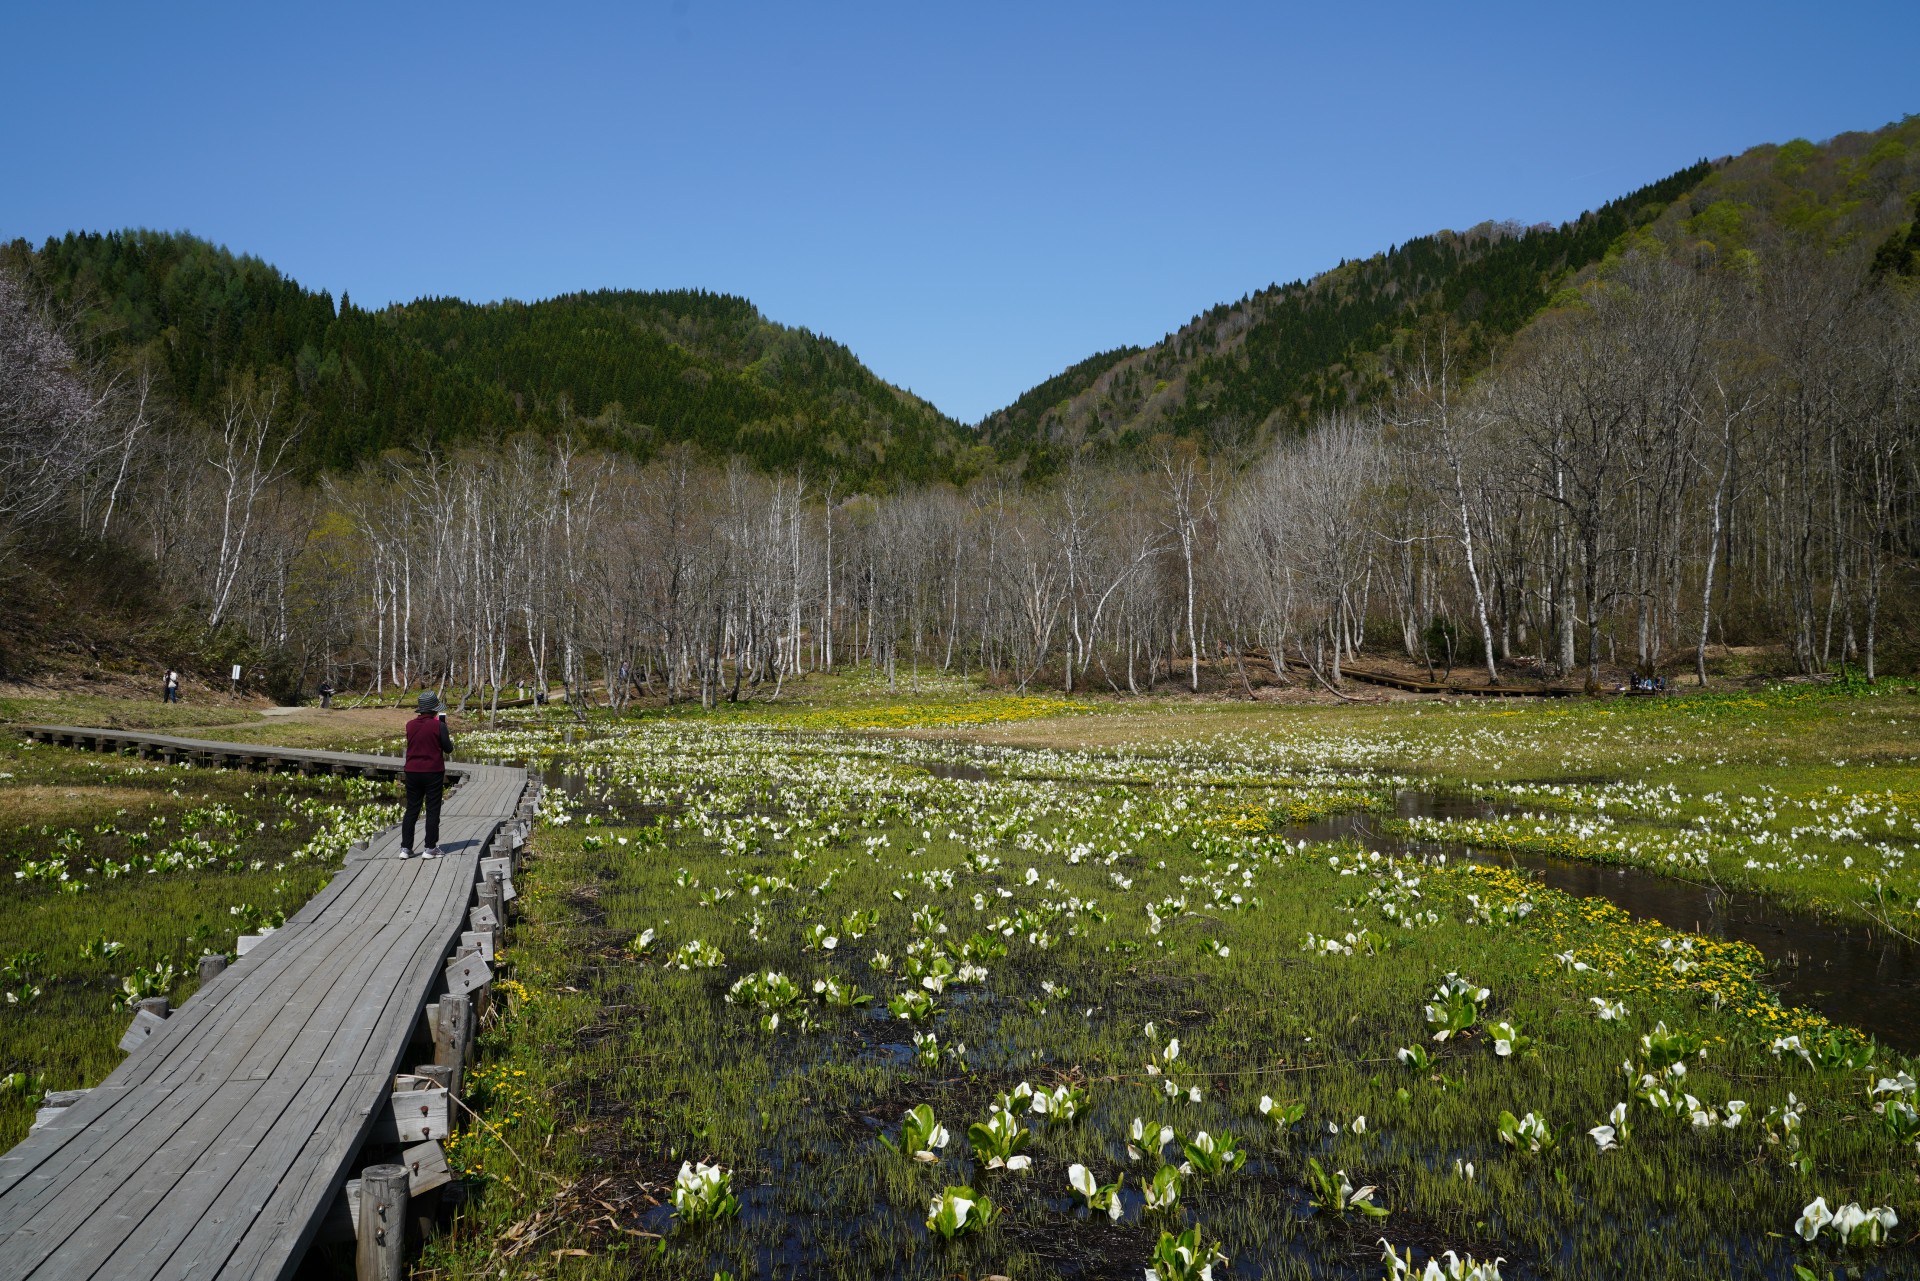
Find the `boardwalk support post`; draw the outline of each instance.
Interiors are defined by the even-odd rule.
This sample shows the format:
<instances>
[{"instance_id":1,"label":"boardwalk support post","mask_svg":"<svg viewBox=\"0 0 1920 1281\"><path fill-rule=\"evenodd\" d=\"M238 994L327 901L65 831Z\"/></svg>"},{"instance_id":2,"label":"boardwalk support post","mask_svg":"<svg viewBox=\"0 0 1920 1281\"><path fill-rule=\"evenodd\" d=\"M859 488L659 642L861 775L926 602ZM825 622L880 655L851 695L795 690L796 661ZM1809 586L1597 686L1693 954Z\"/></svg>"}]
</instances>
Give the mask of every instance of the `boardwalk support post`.
<instances>
[{"instance_id":1,"label":"boardwalk support post","mask_svg":"<svg viewBox=\"0 0 1920 1281\"><path fill-rule=\"evenodd\" d=\"M504 926L506 909L497 880L489 880L481 884L477 891L477 905L490 913L494 922L493 928L496 932L496 942L499 929Z\"/></svg>"},{"instance_id":2,"label":"boardwalk support post","mask_svg":"<svg viewBox=\"0 0 1920 1281\"><path fill-rule=\"evenodd\" d=\"M123 1052L130 1053L147 1043L149 1038L164 1027L170 1010L170 1001L164 997L143 998L136 1003L133 1021L119 1042L119 1047Z\"/></svg>"},{"instance_id":3,"label":"boardwalk support post","mask_svg":"<svg viewBox=\"0 0 1920 1281\"><path fill-rule=\"evenodd\" d=\"M201 956L197 965L202 986L210 982L224 971L229 961L224 954L208 954Z\"/></svg>"},{"instance_id":4,"label":"boardwalk support post","mask_svg":"<svg viewBox=\"0 0 1920 1281\"><path fill-rule=\"evenodd\" d=\"M459 1096L468 1038L470 1004L464 995L447 994L440 999L435 1027L435 1063L450 1070L449 1090L455 1097Z\"/></svg>"},{"instance_id":5,"label":"boardwalk support post","mask_svg":"<svg viewBox=\"0 0 1920 1281\"><path fill-rule=\"evenodd\" d=\"M384 1164L365 1167L360 1180L356 1262L357 1281L403 1281L405 1233L411 1174L405 1165Z\"/></svg>"},{"instance_id":6,"label":"boardwalk support post","mask_svg":"<svg viewBox=\"0 0 1920 1281\"><path fill-rule=\"evenodd\" d=\"M440 1088L452 1092L454 1076L454 1068L437 1063L426 1065L419 1065L414 1068L413 1075L432 1082Z\"/></svg>"}]
</instances>

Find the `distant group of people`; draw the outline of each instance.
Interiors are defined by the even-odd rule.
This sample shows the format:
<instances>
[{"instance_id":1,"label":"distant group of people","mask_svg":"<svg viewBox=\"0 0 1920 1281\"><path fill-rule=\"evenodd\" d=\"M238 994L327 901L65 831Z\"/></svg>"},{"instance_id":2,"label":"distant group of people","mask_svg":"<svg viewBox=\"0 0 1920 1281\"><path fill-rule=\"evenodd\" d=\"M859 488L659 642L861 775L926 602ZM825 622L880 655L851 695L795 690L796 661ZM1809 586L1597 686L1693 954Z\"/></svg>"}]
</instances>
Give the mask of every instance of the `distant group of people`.
<instances>
[{"instance_id":1,"label":"distant group of people","mask_svg":"<svg viewBox=\"0 0 1920 1281\"><path fill-rule=\"evenodd\" d=\"M416 716L407 723L405 730L407 748L403 772L406 798L403 813L400 857L440 858L439 831L441 808L445 785L446 758L454 750L444 707L435 693L421 693L416 704ZM170 704L180 702L180 672L169 668L162 680L163 701ZM317 688L322 708L330 708L336 688L330 679L322 679ZM415 831L424 815L424 850L415 847Z\"/></svg>"},{"instance_id":2,"label":"distant group of people","mask_svg":"<svg viewBox=\"0 0 1920 1281\"><path fill-rule=\"evenodd\" d=\"M170 669L165 672L162 683L162 691L163 703L176 704L181 701L181 676L177 669ZM322 679L316 689L322 709L331 709L332 699L338 690L330 679Z\"/></svg>"},{"instance_id":3,"label":"distant group of people","mask_svg":"<svg viewBox=\"0 0 1920 1281\"><path fill-rule=\"evenodd\" d=\"M1664 694L1668 688L1664 676L1656 675L1651 677L1636 676L1630 684L1617 687L1619 692L1628 692L1646 694Z\"/></svg>"}]
</instances>

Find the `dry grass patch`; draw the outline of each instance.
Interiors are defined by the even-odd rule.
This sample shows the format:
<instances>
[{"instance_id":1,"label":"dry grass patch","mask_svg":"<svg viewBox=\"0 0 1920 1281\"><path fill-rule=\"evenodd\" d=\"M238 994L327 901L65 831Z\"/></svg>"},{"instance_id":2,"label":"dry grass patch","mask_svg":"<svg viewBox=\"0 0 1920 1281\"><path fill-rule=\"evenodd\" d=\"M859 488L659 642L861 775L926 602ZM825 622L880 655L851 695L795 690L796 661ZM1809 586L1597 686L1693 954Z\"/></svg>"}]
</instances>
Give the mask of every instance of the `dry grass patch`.
<instances>
[{"instance_id":1,"label":"dry grass patch","mask_svg":"<svg viewBox=\"0 0 1920 1281\"><path fill-rule=\"evenodd\" d=\"M117 809L149 805L162 795L157 789L107 786L23 784L18 786L0 783L0 795L10 822L20 823L73 822L92 819Z\"/></svg>"},{"instance_id":2,"label":"dry grass patch","mask_svg":"<svg viewBox=\"0 0 1920 1281\"><path fill-rule=\"evenodd\" d=\"M414 713L398 708L361 708L326 710L310 707L293 709L258 716L246 722L210 728L198 736L226 741L306 749L361 751L393 750L403 735L405 723ZM450 721L456 734L467 727L456 717Z\"/></svg>"}]
</instances>

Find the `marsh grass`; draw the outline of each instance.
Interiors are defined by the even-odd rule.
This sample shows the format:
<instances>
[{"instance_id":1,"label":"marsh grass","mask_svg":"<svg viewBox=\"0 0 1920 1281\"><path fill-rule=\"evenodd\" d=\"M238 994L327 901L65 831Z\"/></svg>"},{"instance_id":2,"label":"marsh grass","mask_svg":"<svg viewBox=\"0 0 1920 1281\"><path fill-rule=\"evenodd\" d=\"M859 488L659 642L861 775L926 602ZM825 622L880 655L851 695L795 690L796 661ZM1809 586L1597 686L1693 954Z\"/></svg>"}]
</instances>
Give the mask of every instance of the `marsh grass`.
<instances>
[{"instance_id":1,"label":"marsh grass","mask_svg":"<svg viewBox=\"0 0 1920 1281\"><path fill-rule=\"evenodd\" d=\"M1288 812L1286 779L1249 791L1188 785L1196 771L1169 757L1154 789L1062 780L1058 754L978 756L989 780L929 778L924 745L659 721L574 748L575 798L543 828L513 949L510 1017L486 1036L489 1130L469 1131L454 1154L484 1182L478 1199L427 1260L439 1275L489 1275L564 1251L568 1275L1139 1277L1161 1229L1197 1223L1234 1261L1226 1276L1375 1277L1383 1271L1377 1241L1506 1257L1508 1277L1791 1277L1793 1264L1855 1263L1867 1277L1914 1274L1910 1246L1841 1258L1790 1237L1791 1222L1816 1194L1913 1210L1914 1156L1880 1131L1859 1072L1822 1072L1768 1048L1777 1034L1859 1039L1771 998L1757 953L1646 925L1496 870L1378 860L1350 846L1288 844L1248 814ZM1584 1134L1631 1092L1620 1066L1658 1021L1705 1038L1685 1085L1704 1105L1749 1104L1743 1126L1702 1128L1636 1108L1632 1138L1603 1153ZM1126 1133L1134 1116L1180 1133L1239 1134L1252 1159L1217 1182L1189 1178L1176 1216L1146 1213L1139 1192L1160 1161L1128 1159ZM1031 1172L983 1170L966 1149L965 1128L1018 1083L1086 1087L1089 1111L1064 1127L1034 1116ZM946 988L936 1017L915 1029L884 1010L917 940L953 945L1024 913L983 983ZM878 998L863 1010L810 1009L816 1030L763 1030L759 1013L724 1000L735 979L774 969L801 985L835 977ZM659 1205L684 1160L724 1163L745 1206L737 1221L691 1229ZM988 1230L944 1243L922 1226L933 1194L958 1183L986 1192L1003 1212ZM1449 971L1493 990L1473 1032L1432 1042L1421 1008ZM1316 1212L1307 1203L1308 1159L1379 1187L1386 1221ZM877 1142L924 1102L953 1135L937 1164L912 1163ZM1078 1209L1065 1170L1077 1161L1104 1183L1125 1172L1121 1223ZM1501 1111L1547 1117L1560 1141L1536 1156L1500 1144ZM1794 1094L1807 1108L1801 1148L1769 1140L1760 1118ZM881 917L871 934L822 951L813 930L869 908ZM694 939L725 951L719 969L671 969L666 958ZM1492 1053L1486 1023L1514 1021L1534 1044L1512 1060ZM1303 1121L1284 1134L1258 1110L1261 1095L1306 1103ZM501 736L498 751L544 759L562 746L547 735ZM1321 776L1291 780L1308 807L1325 813L1336 790ZM1178 1037L1178 1097L1147 1067ZM1302 952L1306 935L1359 938L1353 955ZM1406 929L1381 912L1386 900L1440 919ZM913 1030L933 1031L943 1051L932 1065L914 1055ZM1596 1019L1593 996L1625 1000L1626 1019ZM1434 1052L1425 1072L1395 1058L1411 1044ZM1147 753L1088 772L1153 770ZM926 933L926 908L938 908L947 934ZM623 821L643 809L664 815L657 826ZM1363 784L1345 794L1356 808L1377 793ZM1906 1064L1879 1050L1881 1074Z\"/></svg>"},{"instance_id":2,"label":"marsh grass","mask_svg":"<svg viewBox=\"0 0 1920 1281\"><path fill-rule=\"evenodd\" d=\"M168 704L158 699L136 699L74 693L53 696L0 696L0 725L40 723L119 728L143 728L166 732L236 724L259 719L251 707L221 703L190 703Z\"/></svg>"},{"instance_id":3,"label":"marsh grass","mask_svg":"<svg viewBox=\"0 0 1920 1281\"><path fill-rule=\"evenodd\" d=\"M1634 866L1760 894L1790 907L1826 913L1920 937L1920 868L1910 856L1920 845L1920 682L1892 678L1874 686L1791 684L1654 699L1601 699L1514 706L1476 702L1405 701L1366 707L1289 707L1175 702L1081 718L914 732L952 742L1054 751L1094 748L1130 756L1175 756L1199 745L1235 760L1269 762L1277 772L1319 765L1396 775L1425 788L1479 796L1550 818L1547 822L1463 825L1428 832L1435 840ZM1669 797L1651 811L1630 798L1657 788ZM1572 830L1595 818L1606 825L1597 836ZM1790 837L1793 858L1763 841ZM1711 839L1688 839L1702 824L1718 829Z\"/></svg>"}]
</instances>

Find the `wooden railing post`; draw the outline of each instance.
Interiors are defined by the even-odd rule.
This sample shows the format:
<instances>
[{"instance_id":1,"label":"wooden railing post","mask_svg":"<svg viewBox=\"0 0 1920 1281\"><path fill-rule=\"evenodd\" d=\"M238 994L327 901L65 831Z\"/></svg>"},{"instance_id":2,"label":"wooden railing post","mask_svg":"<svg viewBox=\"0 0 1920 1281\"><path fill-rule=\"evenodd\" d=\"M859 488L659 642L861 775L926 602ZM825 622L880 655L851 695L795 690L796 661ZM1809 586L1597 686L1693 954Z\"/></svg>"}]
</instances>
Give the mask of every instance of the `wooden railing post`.
<instances>
[{"instance_id":1,"label":"wooden railing post","mask_svg":"<svg viewBox=\"0 0 1920 1281\"><path fill-rule=\"evenodd\" d=\"M470 1004L465 996L449 994L440 998L435 1028L435 1063L450 1070L449 1090L457 1097L460 1093L460 1085L469 1036Z\"/></svg>"},{"instance_id":2,"label":"wooden railing post","mask_svg":"<svg viewBox=\"0 0 1920 1281\"><path fill-rule=\"evenodd\" d=\"M366 1167L361 1174L357 1234L356 1271L358 1281L402 1281L404 1274L405 1231L409 1196L409 1171L405 1165L384 1164Z\"/></svg>"},{"instance_id":3,"label":"wooden railing post","mask_svg":"<svg viewBox=\"0 0 1920 1281\"><path fill-rule=\"evenodd\" d=\"M500 929L504 927L506 919L506 907L498 879L495 877L483 882L477 890L477 901L479 905L490 909L496 922L495 931L496 942L498 941Z\"/></svg>"}]
</instances>

